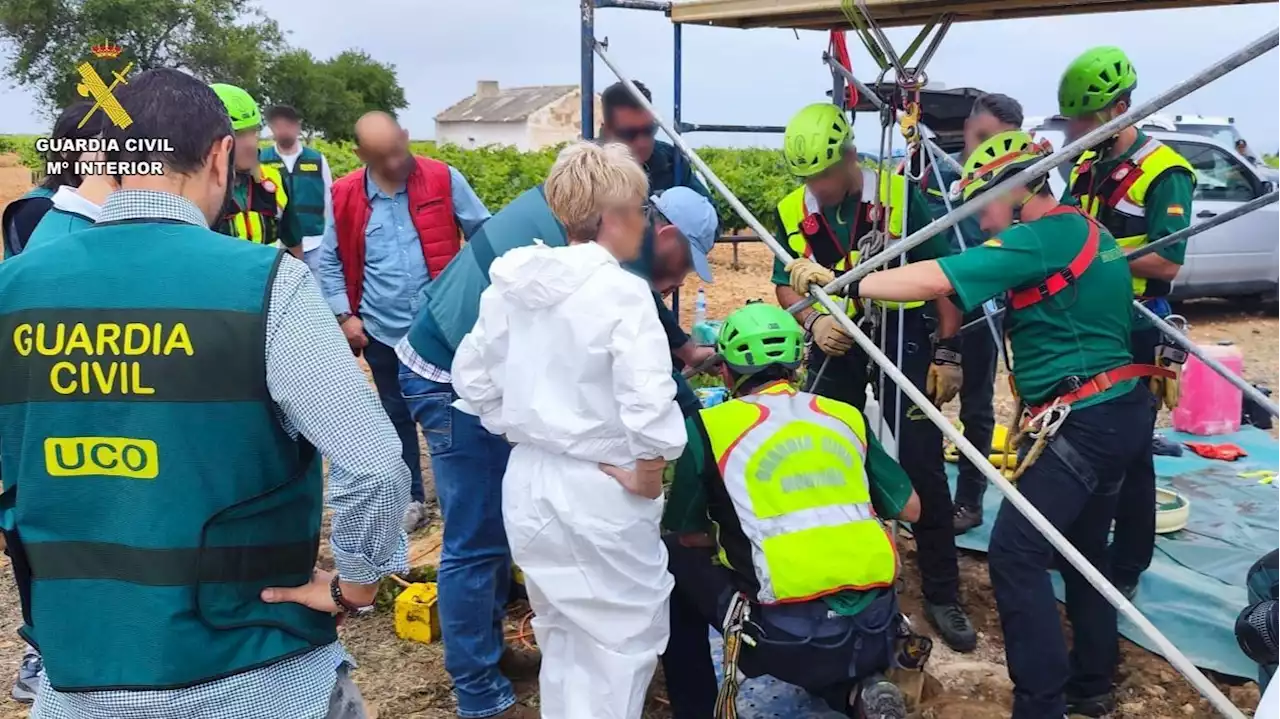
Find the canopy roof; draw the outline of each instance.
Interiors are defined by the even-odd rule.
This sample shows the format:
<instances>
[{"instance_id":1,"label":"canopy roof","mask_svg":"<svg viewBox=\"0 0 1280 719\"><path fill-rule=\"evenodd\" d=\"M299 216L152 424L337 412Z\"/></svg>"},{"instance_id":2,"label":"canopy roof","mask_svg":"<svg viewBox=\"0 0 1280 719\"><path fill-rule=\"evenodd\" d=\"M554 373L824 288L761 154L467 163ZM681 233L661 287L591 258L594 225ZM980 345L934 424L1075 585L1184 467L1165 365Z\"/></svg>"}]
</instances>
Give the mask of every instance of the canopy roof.
<instances>
[{"instance_id":1,"label":"canopy roof","mask_svg":"<svg viewBox=\"0 0 1280 719\"><path fill-rule=\"evenodd\" d=\"M867 0L867 6L875 20L883 26L923 25L942 14L951 13L956 22L1156 9L1238 5L1265 2L1269 0L1074 0L1067 2L1048 0ZM673 22L745 28L766 27L827 30L849 28L850 24L841 10L842 0L681 0L673 3L670 14Z\"/></svg>"}]
</instances>

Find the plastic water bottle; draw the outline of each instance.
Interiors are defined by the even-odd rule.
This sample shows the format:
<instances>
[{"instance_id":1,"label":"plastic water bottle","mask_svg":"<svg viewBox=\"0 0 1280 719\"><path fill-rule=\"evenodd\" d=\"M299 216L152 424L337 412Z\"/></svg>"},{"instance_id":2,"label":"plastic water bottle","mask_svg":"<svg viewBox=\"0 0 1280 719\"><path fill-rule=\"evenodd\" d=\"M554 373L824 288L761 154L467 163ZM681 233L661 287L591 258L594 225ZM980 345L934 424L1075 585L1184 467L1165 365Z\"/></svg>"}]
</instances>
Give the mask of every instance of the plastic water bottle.
<instances>
[{"instance_id":1,"label":"plastic water bottle","mask_svg":"<svg viewBox=\"0 0 1280 719\"><path fill-rule=\"evenodd\" d=\"M707 303L705 291L702 287L699 287L694 304L693 327L698 327L705 323L707 314Z\"/></svg>"}]
</instances>

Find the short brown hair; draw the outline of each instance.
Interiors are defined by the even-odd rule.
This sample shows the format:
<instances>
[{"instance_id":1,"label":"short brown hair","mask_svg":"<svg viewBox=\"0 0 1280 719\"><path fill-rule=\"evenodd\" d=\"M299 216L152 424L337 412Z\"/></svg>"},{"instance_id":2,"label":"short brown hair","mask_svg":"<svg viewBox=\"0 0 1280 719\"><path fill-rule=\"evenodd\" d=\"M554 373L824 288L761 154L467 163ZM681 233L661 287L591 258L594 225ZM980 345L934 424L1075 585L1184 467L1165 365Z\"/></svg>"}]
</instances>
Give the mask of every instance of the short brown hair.
<instances>
[{"instance_id":1,"label":"short brown hair","mask_svg":"<svg viewBox=\"0 0 1280 719\"><path fill-rule=\"evenodd\" d=\"M544 184L544 193L549 207L566 229L566 233L571 241L583 241L595 238L603 211L632 202L646 202L648 191L648 179L625 145L614 143L599 145L582 140L563 148L553 165Z\"/></svg>"}]
</instances>

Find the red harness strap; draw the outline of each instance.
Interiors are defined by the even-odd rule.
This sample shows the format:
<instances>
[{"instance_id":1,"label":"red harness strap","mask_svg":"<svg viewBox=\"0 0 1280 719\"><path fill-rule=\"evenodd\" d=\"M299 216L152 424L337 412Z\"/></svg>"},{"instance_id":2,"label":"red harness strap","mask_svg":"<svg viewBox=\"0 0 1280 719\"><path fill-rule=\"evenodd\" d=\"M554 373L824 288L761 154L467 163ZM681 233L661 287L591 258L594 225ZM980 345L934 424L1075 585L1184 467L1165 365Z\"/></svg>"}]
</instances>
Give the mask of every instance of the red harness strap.
<instances>
[{"instance_id":1,"label":"red harness strap","mask_svg":"<svg viewBox=\"0 0 1280 719\"><path fill-rule=\"evenodd\" d=\"M1013 309L1024 309L1055 295L1064 290L1076 281L1087 269L1097 255L1100 242L1100 229L1096 221L1081 212L1078 208L1061 205L1044 216L1076 213L1088 220L1088 235L1080 251L1067 267L1049 276L1037 286L1009 292L1008 296L1009 302Z\"/></svg>"},{"instance_id":2,"label":"red harness strap","mask_svg":"<svg viewBox=\"0 0 1280 719\"><path fill-rule=\"evenodd\" d=\"M1098 374L1084 383L1077 389L1060 396L1054 400L1038 406L1029 407L1033 416L1038 414L1056 402L1069 405L1105 391L1124 381L1144 377L1160 377L1168 379L1176 376L1172 370L1154 365L1130 364Z\"/></svg>"}]
</instances>

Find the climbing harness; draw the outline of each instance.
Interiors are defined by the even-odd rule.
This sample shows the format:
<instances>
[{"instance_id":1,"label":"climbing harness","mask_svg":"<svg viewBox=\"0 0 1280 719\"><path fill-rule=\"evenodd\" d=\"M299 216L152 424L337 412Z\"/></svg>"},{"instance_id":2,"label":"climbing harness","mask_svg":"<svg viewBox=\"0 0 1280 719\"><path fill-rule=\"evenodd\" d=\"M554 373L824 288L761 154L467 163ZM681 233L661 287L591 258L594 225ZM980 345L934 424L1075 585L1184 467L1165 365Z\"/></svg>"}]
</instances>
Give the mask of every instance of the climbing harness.
<instances>
[{"instance_id":1,"label":"climbing harness","mask_svg":"<svg viewBox=\"0 0 1280 719\"><path fill-rule=\"evenodd\" d=\"M1244 719L1244 714L1142 613L1123 597L1101 572L1028 500L1017 492L996 470L980 469L1001 491L1011 505L1128 620L1132 622L1219 713L1231 719ZM1276 48L1280 41L1280 31L1273 30L1216 62L1190 78L1159 93L1085 135L1052 156L1037 163L1038 171L1047 171L1066 161L1070 154L1084 150L1130 124L1173 103L1193 91ZM652 105L636 85L609 56L602 42L593 42L594 53L619 77L642 108L654 113L655 119L675 144L778 258L787 259L787 250L775 241L771 233L749 210ZM975 448L964 438L883 353L848 319L837 318L877 365L912 398L918 401L925 415L969 455L975 455ZM990 200L979 197L977 201L903 239L903 249L914 247L977 212ZM865 265L840 275L830 286L832 294L854 283L871 269L893 259L884 255L878 258L867 258ZM787 309L794 313L815 303L839 312L825 288L812 288L809 297ZM1029 168L1000 183L1006 189L1027 181L1031 175ZM584 0L584 32L589 32L592 3ZM1229 378L1240 379L1210 359L1209 365ZM843 75L846 71L831 61L832 71ZM1273 413L1280 414L1271 402L1264 400Z\"/></svg>"},{"instance_id":2,"label":"climbing harness","mask_svg":"<svg viewBox=\"0 0 1280 719\"><path fill-rule=\"evenodd\" d=\"M739 688L738 671L738 663L742 642L755 647L755 641L743 631L750 617L750 602L743 592L735 592L732 596L722 624L723 634L723 678L717 697L714 710L715 719L737 719L736 700Z\"/></svg>"}]
</instances>

